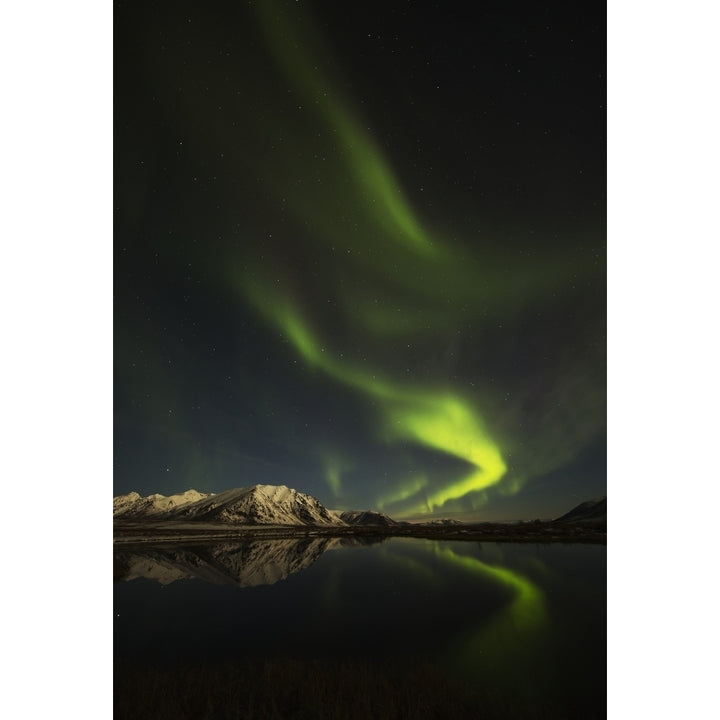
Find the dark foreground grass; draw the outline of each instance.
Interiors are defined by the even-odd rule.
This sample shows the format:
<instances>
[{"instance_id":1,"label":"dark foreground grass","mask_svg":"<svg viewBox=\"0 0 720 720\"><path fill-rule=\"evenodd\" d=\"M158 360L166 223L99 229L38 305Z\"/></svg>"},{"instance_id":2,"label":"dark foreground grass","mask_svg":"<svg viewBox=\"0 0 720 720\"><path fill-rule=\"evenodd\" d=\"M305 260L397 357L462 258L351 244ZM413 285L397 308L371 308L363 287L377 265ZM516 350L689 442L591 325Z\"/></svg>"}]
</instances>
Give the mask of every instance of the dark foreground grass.
<instances>
[{"instance_id":1,"label":"dark foreground grass","mask_svg":"<svg viewBox=\"0 0 720 720\"><path fill-rule=\"evenodd\" d=\"M293 660L275 660L255 663L164 669L151 669L115 663L114 720L230 720L291 720L390 720L411 719L535 720L566 717L564 713L550 707L540 707L520 699L520 693L502 693L492 688L473 688L428 665L412 669L357 660L300 662ZM601 718L605 715L585 710L572 716L576 718Z\"/></svg>"}]
</instances>

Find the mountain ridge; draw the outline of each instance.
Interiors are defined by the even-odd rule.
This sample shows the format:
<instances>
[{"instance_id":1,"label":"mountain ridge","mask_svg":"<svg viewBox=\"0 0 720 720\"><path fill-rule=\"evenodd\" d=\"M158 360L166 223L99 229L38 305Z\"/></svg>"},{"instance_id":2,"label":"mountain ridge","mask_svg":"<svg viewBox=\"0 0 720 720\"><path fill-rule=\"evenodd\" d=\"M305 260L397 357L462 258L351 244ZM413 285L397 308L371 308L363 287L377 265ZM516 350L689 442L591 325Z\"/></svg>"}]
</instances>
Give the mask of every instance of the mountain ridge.
<instances>
[{"instance_id":1,"label":"mountain ridge","mask_svg":"<svg viewBox=\"0 0 720 720\"><path fill-rule=\"evenodd\" d=\"M257 484L249 487L235 488L218 493L203 493L192 489L169 496L154 493L142 498L137 491L113 497L113 519L122 525L126 523L163 523L167 521L229 526L336 527L398 528L409 524L394 519L382 513L369 510L329 510L316 498L283 485ZM596 524L606 522L607 516L606 496L581 503L551 522L568 524L579 523ZM461 528L467 524L446 519L428 519L417 527L457 526Z\"/></svg>"},{"instance_id":2,"label":"mountain ridge","mask_svg":"<svg viewBox=\"0 0 720 720\"><path fill-rule=\"evenodd\" d=\"M555 522L602 522L607 520L607 497L602 497L586 501L579 504L563 515L557 518Z\"/></svg>"},{"instance_id":3,"label":"mountain ridge","mask_svg":"<svg viewBox=\"0 0 720 720\"><path fill-rule=\"evenodd\" d=\"M398 524L395 520L384 514L366 510L342 511L329 510L316 498L283 485L257 484L249 487L235 488L218 493L202 493L192 490L166 497L157 493L142 497L136 491L113 498L113 519L121 521L141 521L162 522L172 520L239 525L325 526L380 525L386 526Z\"/></svg>"}]
</instances>

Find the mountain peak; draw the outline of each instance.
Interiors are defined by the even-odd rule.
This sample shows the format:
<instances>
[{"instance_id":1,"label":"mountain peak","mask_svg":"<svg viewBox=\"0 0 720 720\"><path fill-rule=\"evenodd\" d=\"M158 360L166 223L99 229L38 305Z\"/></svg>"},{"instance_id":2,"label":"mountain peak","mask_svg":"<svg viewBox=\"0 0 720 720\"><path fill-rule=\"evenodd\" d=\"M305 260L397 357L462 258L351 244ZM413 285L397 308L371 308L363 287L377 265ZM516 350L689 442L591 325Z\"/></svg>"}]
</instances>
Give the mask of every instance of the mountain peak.
<instances>
[{"instance_id":1,"label":"mountain peak","mask_svg":"<svg viewBox=\"0 0 720 720\"><path fill-rule=\"evenodd\" d=\"M346 525L343 520L329 512L317 499L282 485L257 484L250 487L229 489L218 494L203 494L193 490L167 497L157 494L116 502L120 498L114 498L114 517L122 519L148 519L154 521L177 519L224 523L238 525Z\"/></svg>"}]
</instances>

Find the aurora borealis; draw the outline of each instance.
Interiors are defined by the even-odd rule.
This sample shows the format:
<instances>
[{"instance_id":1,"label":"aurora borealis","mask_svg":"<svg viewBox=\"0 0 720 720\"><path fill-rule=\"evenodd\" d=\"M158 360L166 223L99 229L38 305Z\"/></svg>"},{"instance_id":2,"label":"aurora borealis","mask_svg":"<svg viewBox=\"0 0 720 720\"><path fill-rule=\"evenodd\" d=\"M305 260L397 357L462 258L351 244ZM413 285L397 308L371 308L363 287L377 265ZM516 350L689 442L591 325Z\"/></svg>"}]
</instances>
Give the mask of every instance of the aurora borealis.
<instances>
[{"instance_id":1,"label":"aurora borealis","mask_svg":"<svg viewBox=\"0 0 720 720\"><path fill-rule=\"evenodd\" d=\"M328 507L380 509L398 518L428 515L507 519L555 516L582 501L605 493L605 7L535 7L520 14L505 3L453 7L420 2L346 3L261 1L246 4L117 2L115 13L115 467L115 493L213 491L259 483L284 484L317 497Z\"/></svg>"}]
</instances>

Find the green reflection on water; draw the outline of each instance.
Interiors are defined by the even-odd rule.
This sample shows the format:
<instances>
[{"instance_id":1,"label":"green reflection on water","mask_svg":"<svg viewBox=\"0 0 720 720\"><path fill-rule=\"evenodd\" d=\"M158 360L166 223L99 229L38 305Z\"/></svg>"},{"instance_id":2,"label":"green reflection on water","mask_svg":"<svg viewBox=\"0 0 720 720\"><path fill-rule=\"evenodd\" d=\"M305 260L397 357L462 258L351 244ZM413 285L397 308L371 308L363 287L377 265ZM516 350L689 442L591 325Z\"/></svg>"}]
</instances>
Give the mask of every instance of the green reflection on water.
<instances>
[{"instance_id":1,"label":"green reflection on water","mask_svg":"<svg viewBox=\"0 0 720 720\"><path fill-rule=\"evenodd\" d=\"M443 568L455 568L482 581L481 586L467 592L482 592L482 585L490 584L507 592L509 597L502 607L490 614L480 614L468 630L450 635L441 657L443 664L463 676L488 679L497 678L524 670L532 674L532 681L523 681L523 691L542 683L543 670L541 661L542 645L548 638L549 622L544 591L525 576L503 565L489 563L457 550L440 541L426 542L410 541L413 545L396 543L383 549L384 560L403 565L417 580L429 589L445 582ZM469 551L478 547L466 546ZM452 606L447 610L452 614Z\"/></svg>"},{"instance_id":2,"label":"green reflection on water","mask_svg":"<svg viewBox=\"0 0 720 720\"><path fill-rule=\"evenodd\" d=\"M489 618L485 617L480 618L476 627L463 637L453 639L447 651L447 664L454 667L460 675L480 677L485 681L507 682L508 676L522 678L518 691L522 694L531 694L545 682L544 675L547 669L541 661L542 645L548 636L548 619L544 593L539 587L525 577L507 568L490 565L474 557L458 553L435 542L434 554L443 561L502 586L512 593L511 602Z\"/></svg>"},{"instance_id":3,"label":"green reflection on water","mask_svg":"<svg viewBox=\"0 0 720 720\"><path fill-rule=\"evenodd\" d=\"M440 547L440 543L435 543L434 551L436 556L469 572L476 573L486 578L503 585L514 593L514 599L508 609L503 611L503 620L506 615L518 633L530 633L539 630L547 621L543 592L534 584L522 576L506 568L491 566L471 556L458 554L446 547Z\"/></svg>"}]
</instances>

